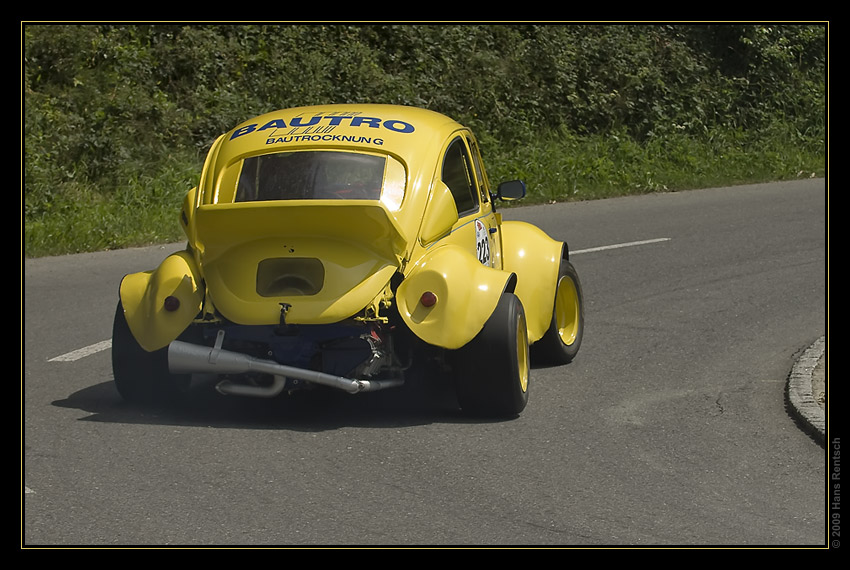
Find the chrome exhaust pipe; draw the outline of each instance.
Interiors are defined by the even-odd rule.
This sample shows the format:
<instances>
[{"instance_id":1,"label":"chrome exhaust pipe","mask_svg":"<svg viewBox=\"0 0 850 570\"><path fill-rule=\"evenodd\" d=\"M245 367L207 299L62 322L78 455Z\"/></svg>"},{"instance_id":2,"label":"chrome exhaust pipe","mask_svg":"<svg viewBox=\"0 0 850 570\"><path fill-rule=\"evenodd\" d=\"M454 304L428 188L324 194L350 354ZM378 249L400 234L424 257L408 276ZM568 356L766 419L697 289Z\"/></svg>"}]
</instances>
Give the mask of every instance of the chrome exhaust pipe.
<instances>
[{"instance_id":1,"label":"chrome exhaust pipe","mask_svg":"<svg viewBox=\"0 0 850 570\"><path fill-rule=\"evenodd\" d=\"M272 398L280 394L286 386L286 377L274 376L272 383L268 386L260 386L239 384L226 379L218 383L215 388L220 393L225 395L245 396L267 398Z\"/></svg>"},{"instance_id":2,"label":"chrome exhaust pipe","mask_svg":"<svg viewBox=\"0 0 850 570\"><path fill-rule=\"evenodd\" d=\"M201 346L181 341L173 341L168 348L168 360L169 372L177 374L208 373L221 374L242 374L252 372L270 374L276 377L272 386L266 388L245 386L237 388L231 383L223 383L223 390L227 393L243 395L274 396L283 389L284 378L292 378L340 389L352 394L383 389L401 385L403 380L356 380L312 370L293 367L216 347Z\"/></svg>"}]
</instances>

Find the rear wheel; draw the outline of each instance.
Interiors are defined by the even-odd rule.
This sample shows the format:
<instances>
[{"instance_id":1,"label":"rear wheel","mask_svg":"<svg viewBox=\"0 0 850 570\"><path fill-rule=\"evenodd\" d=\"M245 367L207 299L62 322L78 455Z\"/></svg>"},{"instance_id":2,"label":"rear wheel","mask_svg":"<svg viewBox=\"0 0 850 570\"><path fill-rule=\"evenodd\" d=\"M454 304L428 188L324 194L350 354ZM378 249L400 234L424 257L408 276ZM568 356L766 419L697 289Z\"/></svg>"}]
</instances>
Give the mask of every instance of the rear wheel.
<instances>
[{"instance_id":1,"label":"rear wheel","mask_svg":"<svg viewBox=\"0 0 850 570\"><path fill-rule=\"evenodd\" d=\"M559 365L571 362L577 354L582 341L584 325L584 310L582 289L578 275L572 264L567 260L562 260L560 267L553 307L552 321L544 336L532 346L535 361Z\"/></svg>"},{"instance_id":2,"label":"rear wheel","mask_svg":"<svg viewBox=\"0 0 850 570\"><path fill-rule=\"evenodd\" d=\"M528 334L524 310L518 298L511 293L505 293L480 333L464 347L454 353L453 364L456 391L459 403L464 412L476 416L505 417L518 415L525 407L528 401L529 369Z\"/></svg>"},{"instance_id":3,"label":"rear wheel","mask_svg":"<svg viewBox=\"0 0 850 570\"><path fill-rule=\"evenodd\" d=\"M189 375L170 375L168 368L167 347L153 352L146 352L134 338L127 324L120 301L114 318L112 344L112 358L113 376L116 387L123 399L134 404L154 404L177 403L182 401L189 387L191 379Z\"/></svg>"}]
</instances>

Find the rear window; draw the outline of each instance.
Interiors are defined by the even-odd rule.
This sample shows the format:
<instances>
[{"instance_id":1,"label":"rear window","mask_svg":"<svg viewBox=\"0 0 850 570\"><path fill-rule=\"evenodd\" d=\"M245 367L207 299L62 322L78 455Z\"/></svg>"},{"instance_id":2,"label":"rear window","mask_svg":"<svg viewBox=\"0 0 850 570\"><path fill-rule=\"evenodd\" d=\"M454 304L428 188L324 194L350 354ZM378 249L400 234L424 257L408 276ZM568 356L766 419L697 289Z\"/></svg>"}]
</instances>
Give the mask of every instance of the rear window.
<instances>
[{"instance_id":1,"label":"rear window","mask_svg":"<svg viewBox=\"0 0 850 570\"><path fill-rule=\"evenodd\" d=\"M243 159L237 185L235 202L275 200L304 200L327 199L360 200L383 200L391 210L401 205L404 191L404 168L399 162L389 156L333 151L297 151L262 155Z\"/></svg>"}]
</instances>

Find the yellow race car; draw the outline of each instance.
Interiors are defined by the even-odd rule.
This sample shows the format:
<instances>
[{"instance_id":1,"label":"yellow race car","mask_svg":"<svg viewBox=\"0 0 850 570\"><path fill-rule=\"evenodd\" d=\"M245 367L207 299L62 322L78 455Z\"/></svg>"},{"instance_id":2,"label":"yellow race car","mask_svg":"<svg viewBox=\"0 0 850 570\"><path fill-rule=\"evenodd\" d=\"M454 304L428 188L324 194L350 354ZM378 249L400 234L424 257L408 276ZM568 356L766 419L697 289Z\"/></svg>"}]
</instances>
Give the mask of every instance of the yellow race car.
<instances>
[{"instance_id":1,"label":"yellow race car","mask_svg":"<svg viewBox=\"0 0 850 570\"><path fill-rule=\"evenodd\" d=\"M122 281L114 324L112 352L114 378L118 391L127 401L147 403L184 396L194 375L215 376L217 389L224 394L267 397L319 385L356 393L402 386L406 369L435 358L453 375L459 405L465 413L480 416L516 416L527 406L531 355L556 363L571 362L581 345L584 322L582 289L564 242L554 240L532 224L502 220L495 202L524 197L525 183L511 180L491 189L473 132L442 114L417 108L386 105L327 105L280 110L251 119L219 137L210 148L197 187L187 193L179 218L188 240L186 249L170 255L154 270L127 275Z\"/></svg>"}]
</instances>

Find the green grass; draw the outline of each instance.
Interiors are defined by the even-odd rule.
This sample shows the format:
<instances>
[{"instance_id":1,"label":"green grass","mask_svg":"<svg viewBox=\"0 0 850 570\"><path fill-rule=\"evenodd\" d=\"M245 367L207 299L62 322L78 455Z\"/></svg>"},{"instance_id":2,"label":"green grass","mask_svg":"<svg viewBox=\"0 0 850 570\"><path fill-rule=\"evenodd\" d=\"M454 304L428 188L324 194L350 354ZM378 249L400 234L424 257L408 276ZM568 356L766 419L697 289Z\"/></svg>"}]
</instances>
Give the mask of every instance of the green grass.
<instances>
[{"instance_id":1,"label":"green grass","mask_svg":"<svg viewBox=\"0 0 850 570\"><path fill-rule=\"evenodd\" d=\"M564 134L510 147L483 143L489 177L494 184L508 179L524 179L530 192L522 204L591 200L627 195L825 176L825 141L807 138L789 129L776 128L757 137L738 132L726 132L696 138L684 135L654 139L641 144L623 135L582 137ZM159 165L129 164L108 183L67 180L26 188L23 227L23 247L26 258L113 249L182 240L183 236L177 219L184 194L197 183L203 156L170 156Z\"/></svg>"},{"instance_id":2,"label":"green grass","mask_svg":"<svg viewBox=\"0 0 850 570\"><path fill-rule=\"evenodd\" d=\"M180 240L183 236L178 220L179 210L186 192L197 184L203 157L185 156L178 158L171 155L158 165L128 165L107 183L94 184L90 182L71 180L63 183L57 188L29 188L25 195L23 248L26 258L115 249Z\"/></svg>"},{"instance_id":3,"label":"green grass","mask_svg":"<svg viewBox=\"0 0 850 570\"><path fill-rule=\"evenodd\" d=\"M547 142L506 151L502 160L490 158L488 162L491 182L513 178L525 179L529 189L529 195L525 203L555 202L600 199L633 194L638 194L821 176L825 174L825 145L806 141L795 134L785 132L766 138L750 140L741 133L728 133L697 139L685 135L653 140L641 145L624 136L613 135L579 139L570 137L561 137Z\"/></svg>"}]
</instances>

